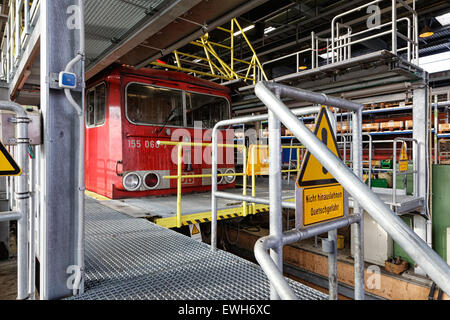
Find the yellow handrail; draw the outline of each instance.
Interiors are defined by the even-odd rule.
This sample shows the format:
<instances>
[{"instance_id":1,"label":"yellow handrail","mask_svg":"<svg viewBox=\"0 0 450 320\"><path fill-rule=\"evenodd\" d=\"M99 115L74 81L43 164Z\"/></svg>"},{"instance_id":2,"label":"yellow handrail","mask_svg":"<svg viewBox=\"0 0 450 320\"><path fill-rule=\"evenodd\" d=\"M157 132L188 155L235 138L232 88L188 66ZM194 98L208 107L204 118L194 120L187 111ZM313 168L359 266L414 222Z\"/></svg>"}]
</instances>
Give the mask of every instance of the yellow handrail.
<instances>
[{"instance_id":1,"label":"yellow handrail","mask_svg":"<svg viewBox=\"0 0 450 320\"><path fill-rule=\"evenodd\" d=\"M157 143L161 145L169 145L177 147L177 175L170 175L162 177L165 179L177 179L177 207L176 222L179 229L182 225L181 216L181 201L182 179L189 178L211 178L213 174L206 174L184 175L182 173L182 155L183 146L200 147L211 147L213 143L187 142L165 141L158 141ZM247 196L247 177L249 176L248 171L248 154L247 147L243 145L233 144L218 144L218 147L227 148L232 148L241 149L243 154L243 173L229 173L217 174L218 177L231 176L243 176L243 196ZM251 175L251 181L252 197L256 197L256 186L255 159L255 152L257 148L252 148ZM300 171L300 150L306 148L303 146L281 146L282 149L297 149L297 168L289 170L282 170L283 173ZM249 214L248 209L248 205L245 200L243 203L243 216L247 216ZM252 208L251 213L256 214L256 204L252 202ZM267 145L257 145L260 147L267 148Z\"/></svg>"},{"instance_id":2,"label":"yellow handrail","mask_svg":"<svg viewBox=\"0 0 450 320\"><path fill-rule=\"evenodd\" d=\"M210 147L213 145L209 143L183 142L169 141L158 141L157 144L164 145L171 145L177 147L177 175L164 176L163 179L177 179L177 216L176 214L177 227L180 228L182 224L181 217L181 199L182 179L187 178L205 178L212 177L212 174L183 175L182 174L182 154L183 146L193 146ZM226 176L243 176L243 196L247 195L247 183L246 179L247 175L247 149L244 145L228 144L218 144L218 147L227 148L231 148L242 149L244 162L244 168L242 173L217 174L221 177ZM247 203L245 200L243 203L243 214L245 217L248 213L247 207Z\"/></svg>"},{"instance_id":3,"label":"yellow handrail","mask_svg":"<svg viewBox=\"0 0 450 320\"><path fill-rule=\"evenodd\" d=\"M255 166L256 160L255 162L256 157L255 153L257 148L252 148L252 152L251 171L251 179L252 183L251 187L252 191L252 197L256 197L256 179ZM306 148L303 146L281 146L282 149L296 149L297 151L297 168L295 169L288 170L284 170L280 171L283 173L294 172L299 172L301 167L299 159L300 159L300 150ZM255 214L256 203L252 203L252 214ZM259 149L259 147L266 148L268 148L268 145L257 145Z\"/></svg>"}]
</instances>

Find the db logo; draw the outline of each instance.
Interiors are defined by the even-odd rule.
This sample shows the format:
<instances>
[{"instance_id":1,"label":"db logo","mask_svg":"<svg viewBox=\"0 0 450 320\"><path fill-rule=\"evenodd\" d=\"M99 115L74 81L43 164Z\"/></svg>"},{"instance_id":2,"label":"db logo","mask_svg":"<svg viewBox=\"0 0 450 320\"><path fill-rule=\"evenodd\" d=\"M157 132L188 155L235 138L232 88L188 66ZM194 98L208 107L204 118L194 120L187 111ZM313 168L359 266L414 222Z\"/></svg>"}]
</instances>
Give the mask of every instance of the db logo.
<instances>
[{"instance_id":1,"label":"db logo","mask_svg":"<svg viewBox=\"0 0 450 320\"><path fill-rule=\"evenodd\" d=\"M187 178L183 178L181 181L182 184L185 185L193 185L194 183L194 178L186 177ZM189 174L184 174L187 175Z\"/></svg>"}]
</instances>

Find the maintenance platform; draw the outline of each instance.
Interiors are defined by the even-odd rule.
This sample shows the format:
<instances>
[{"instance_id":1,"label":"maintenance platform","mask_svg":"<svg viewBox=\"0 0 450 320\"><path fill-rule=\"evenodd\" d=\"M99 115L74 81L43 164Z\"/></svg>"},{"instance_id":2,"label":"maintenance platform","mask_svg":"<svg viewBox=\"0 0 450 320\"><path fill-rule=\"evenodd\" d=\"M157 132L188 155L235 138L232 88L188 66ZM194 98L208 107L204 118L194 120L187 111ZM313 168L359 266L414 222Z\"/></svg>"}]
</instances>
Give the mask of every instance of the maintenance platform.
<instances>
[{"instance_id":1,"label":"maintenance platform","mask_svg":"<svg viewBox=\"0 0 450 320\"><path fill-rule=\"evenodd\" d=\"M219 250L213 252L210 246L141 218L134 218L105 206L103 202L86 197L85 293L79 296L68 298L73 300L130 299L169 300L173 299L194 300L268 300L270 296L269 280L259 266L225 251ZM288 279L289 284L301 300L323 300L329 298L325 294L292 280Z\"/></svg>"}]
</instances>

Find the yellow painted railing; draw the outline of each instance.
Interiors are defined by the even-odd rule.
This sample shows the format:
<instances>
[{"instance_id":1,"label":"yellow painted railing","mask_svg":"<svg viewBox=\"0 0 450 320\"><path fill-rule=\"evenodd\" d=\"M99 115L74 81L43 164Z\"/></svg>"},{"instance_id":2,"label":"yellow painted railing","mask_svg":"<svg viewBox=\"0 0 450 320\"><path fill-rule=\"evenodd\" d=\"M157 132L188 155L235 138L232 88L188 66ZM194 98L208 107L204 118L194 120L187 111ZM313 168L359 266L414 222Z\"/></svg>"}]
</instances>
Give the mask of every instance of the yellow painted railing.
<instances>
[{"instance_id":1,"label":"yellow painted railing","mask_svg":"<svg viewBox=\"0 0 450 320\"><path fill-rule=\"evenodd\" d=\"M177 175L163 176L164 179L177 179L177 203L176 224L179 229L182 225L181 205L182 187L182 180L186 178L211 178L212 174L182 175L183 147L212 147L211 143L182 142L170 141L158 141L158 144L163 145L173 146L177 147ZM251 175L251 183L252 197L256 197L256 175L267 174L269 173L256 173L255 167L256 161L254 161L256 155L255 153L258 148L252 148L252 154L249 160L247 148L243 145L233 144L218 144L218 147L225 148L232 148L240 150L243 154L243 172L239 173L228 173L218 174L217 177L234 176L243 176L242 195L247 196L247 178ZM282 146L282 149L296 149L297 153L297 166L295 169L285 170L281 171L284 173L291 172L298 172L300 169L300 150L306 148L303 146ZM242 205L243 209L243 216L247 216L249 213L249 208L247 203L245 200ZM251 214L256 214L255 206L254 202L251 206L252 207ZM248 166L249 162L251 165L251 174L249 174ZM267 145L258 145L258 147L267 148Z\"/></svg>"},{"instance_id":2,"label":"yellow painted railing","mask_svg":"<svg viewBox=\"0 0 450 320\"><path fill-rule=\"evenodd\" d=\"M169 145L177 147L177 175L165 176L162 178L167 179L177 179L177 212L176 219L178 228L182 226L181 215L181 201L182 179L189 178L212 178L212 174L183 175L182 174L182 151L184 146L199 147L210 147L213 145L210 143L180 142L170 141L157 141L161 145ZM243 154L244 162L244 168L242 173L230 173L218 174L219 177L232 176L240 176L244 177L243 182L243 196L247 195L247 180L246 178L247 174L246 169L247 153L247 149L244 145L226 144L218 144L218 147L225 148L233 148L242 150ZM245 217L248 213L247 202L243 202L243 214Z\"/></svg>"},{"instance_id":3,"label":"yellow painted railing","mask_svg":"<svg viewBox=\"0 0 450 320\"><path fill-rule=\"evenodd\" d=\"M252 45L236 18L231 20L231 29L219 27L216 29L228 33L227 42L229 39L229 45L221 43L212 42L209 38L208 32L202 36L197 40L190 42L190 45L196 46L202 49L202 53L195 54L184 52L177 50L173 51L175 64L170 64L158 62L152 62L152 65L161 67L213 78L231 81L240 79L254 84L260 79L268 80L261 63ZM235 57L235 36L243 37L243 41L253 54L250 61L239 59ZM186 62L191 63L210 70L206 71L186 67ZM216 51L216 47L222 48L226 55L230 54L229 58L224 56ZM236 67L243 64L243 69L239 70Z\"/></svg>"},{"instance_id":4,"label":"yellow painted railing","mask_svg":"<svg viewBox=\"0 0 450 320\"><path fill-rule=\"evenodd\" d=\"M251 172L251 187L252 197L256 197L256 175L268 175L268 162L266 167L267 171L263 170L257 170L256 165L258 165L261 169L261 164L259 158L255 152L261 148L268 150L268 145L250 145L250 157L248 163L250 164ZM282 149L295 149L297 153L297 165L295 169L282 170L282 173L296 172L300 172L300 151L306 148L303 146L281 146ZM254 202L252 205L252 213L254 213L256 204Z\"/></svg>"}]
</instances>

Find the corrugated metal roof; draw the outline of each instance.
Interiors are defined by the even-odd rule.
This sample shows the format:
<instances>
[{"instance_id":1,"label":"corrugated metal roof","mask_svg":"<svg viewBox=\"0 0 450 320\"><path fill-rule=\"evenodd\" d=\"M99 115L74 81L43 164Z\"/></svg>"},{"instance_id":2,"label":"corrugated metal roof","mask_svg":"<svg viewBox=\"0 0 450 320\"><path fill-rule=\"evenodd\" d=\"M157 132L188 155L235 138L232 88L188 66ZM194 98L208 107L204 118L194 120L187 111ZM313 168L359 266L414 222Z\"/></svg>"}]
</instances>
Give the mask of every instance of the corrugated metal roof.
<instances>
[{"instance_id":1,"label":"corrugated metal roof","mask_svg":"<svg viewBox=\"0 0 450 320\"><path fill-rule=\"evenodd\" d=\"M96 58L113 44L115 40L120 40L128 32L135 27L144 19L151 16L157 12L159 8L171 2L170 0L87 0L85 11L85 24L87 55L88 63Z\"/></svg>"},{"instance_id":2,"label":"corrugated metal roof","mask_svg":"<svg viewBox=\"0 0 450 320\"><path fill-rule=\"evenodd\" d=\"M426 43L421 42L419 48L420 48L419 52L420 56L426 56L438 52L446 51L450 50L450 28L445 28L435 32L432 36L423 39Z\"/></svg>"}]
</instances>

